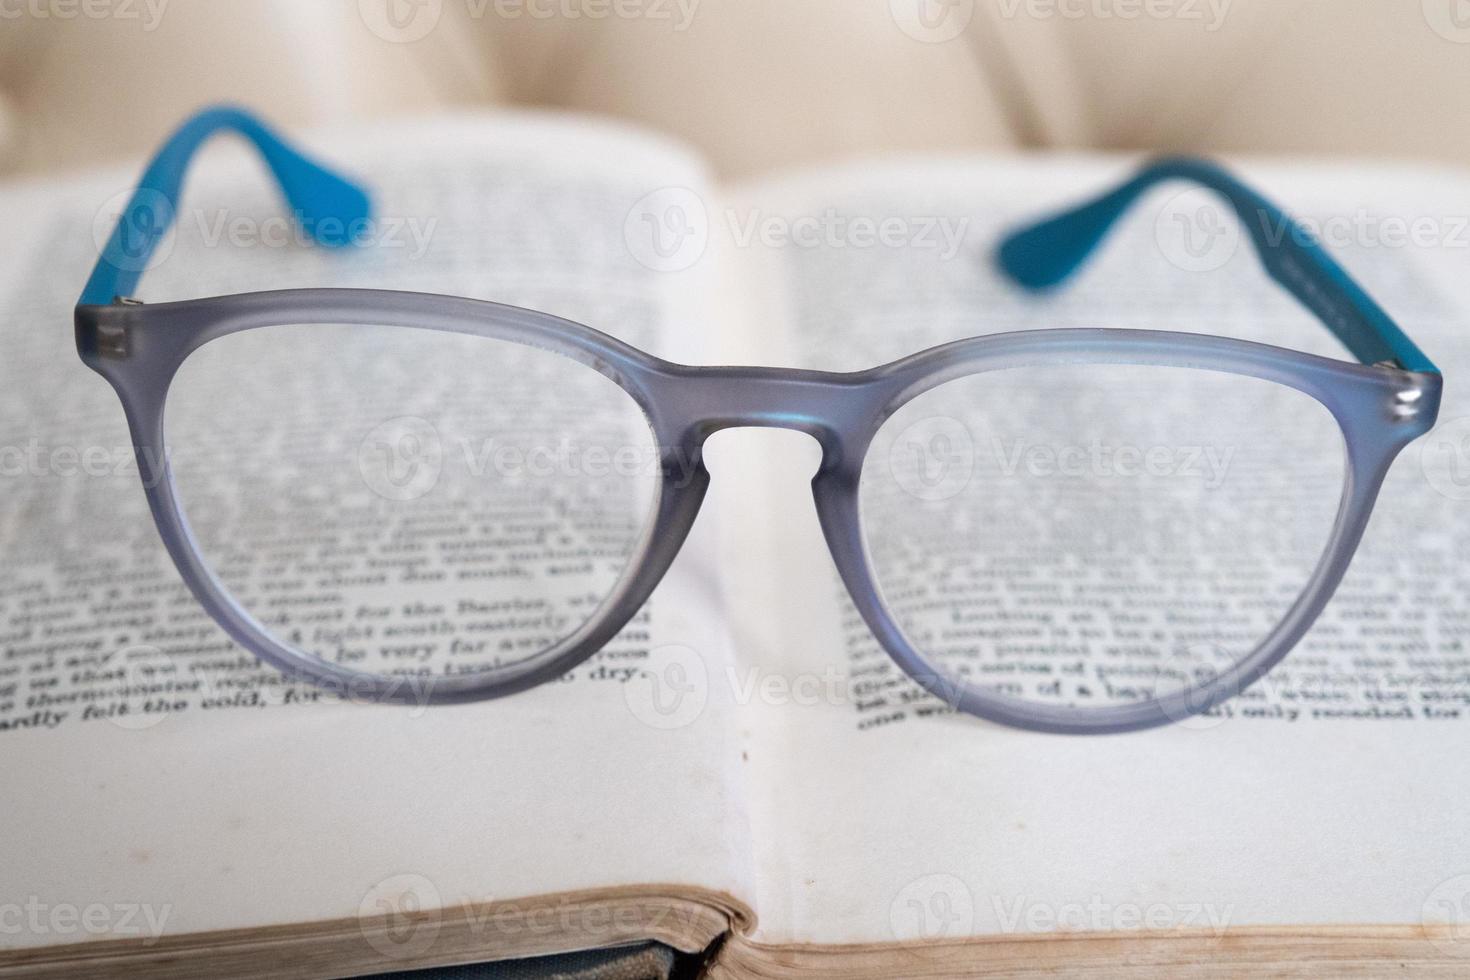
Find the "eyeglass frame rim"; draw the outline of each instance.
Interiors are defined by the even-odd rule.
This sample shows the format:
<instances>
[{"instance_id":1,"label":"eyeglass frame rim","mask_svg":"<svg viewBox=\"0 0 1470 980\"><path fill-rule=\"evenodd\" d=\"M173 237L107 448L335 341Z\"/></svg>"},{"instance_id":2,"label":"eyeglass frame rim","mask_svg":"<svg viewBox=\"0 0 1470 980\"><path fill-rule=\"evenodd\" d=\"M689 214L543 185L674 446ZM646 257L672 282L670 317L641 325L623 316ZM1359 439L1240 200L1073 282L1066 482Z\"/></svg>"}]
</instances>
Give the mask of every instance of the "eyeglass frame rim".
<instances>
[{"instance_id":1,"label":"eyeglass frame rim","mask_svg":"<svg viewBox=\"0 0 1470 980\"><path fill-rule=\"evenodd\" d=\"M1071 735L1119 733L1166 724L1209 709L1238 693L1278 663L1303 635L1330 599L1353 557L1386 472L1402 448L1433 427L1443 384L1440 374L1355 364L1250 341L1200 334L1108 328L1054 328L979 336L944 344L874 368L853 372L683 365L656 357L588 326L542 312L469 298L391 290L315 288L256 292L159 304L81 305L76 310L77 344L83 360L111 383L123 404L153 519L172 559L194 596L235 641L289 675L376 702L433 704L477 701L514 694L557 677L584 662L622 629L648 600L692 529L710 479L702 458L704 442L716 431L741 425L805 430L822 445L822 461L811 482L818 518L838 572L870 631L904 672L955 709L1013 727ZM425 681L359 671L287 647L237 602L209 568L174 487L163 418L173 376L197 348L230 334L266 326L348 324L441 330L508 341L572 358L605 375L633 398L645 415L664 464L652 519L617 586L596 613L569 637L502 674L473 674ZM1335 420L1346 446L1345 485L1330 540L1307 587L1273 633L1214 682L1148 701L1084 709L1026 701L977 686L952 682L911 643L885 603L864 545L858 488L868 449L887 419L915 397L947 381L999 370L1056 364L1103 363L1183 367L1248 376L1294 388L1323 405Z\"/></svg>"},{"instance_id":2,"label":"eyeglass frame rim","mask_svg":"<svg viewBox=\"0 0 1470 980\"><path fill-rule=\"evenodd\" d=\"M1121 343L1154 344L1156 351L1198 351L1206 362L1234 362L1287 379L1300 376L1329 407L1349 448L1349 477L1333 538L1337 551L1330 562L1325 554L1308 590L1287 615L1295 638L1267 658L1264 645L1248 658L1251 668L1231 672L1206 688L1184 690L1178 703L1166 700L1096 709L1059 708L1061 714L1039 714L1029 701L1024 711L969 689L957 691L933 673L926 679L879 637L904 669L933 692L971 713L1009 724L1051 732L1126 731L1165 723L1204 710L1237 692L1286 654L1329 599L1357 546L1387 468L1404 445L1431 428L1438 413L1442 383L1437 367L1399 326L1317 241L1284 211L1216 164L1187 157L1155 159L1116 188L1005 235L994 255L999 269L1019 286L1040 294L1067 282L1143 193L1164 181L1183 180L1211 191L1234 212L1246 230L1266 272L1324 324L1358 360L1358 365L1268 346L1193 334L1108 330L991 335L920 353L871 371L852 374L781 371L769 368L698 368L657 362L674 376L725 371L748 395L770 394L773 385L805 384L811 393L865 378L876 383L928 358L964 360L962 345L1016 343L1033 348L1039 341L1006 339L1038 335L1116 351ZM337 247L356 243L352 229L372 215L371 198L358 184L304 155L249 111L228 104L204 108L184 121L149 162L97 259L75 310L79 354L114 383L134 426L133 405L152 405L135 391L131 404L123 389L145 390L149 383L124 381L129 372L105 369L105 362L130 359L137 336L145 349L158 347L159 338L130 329L139 317L167 316L167 306L155 306L143 314L131 296L174 218L184 179L196 150L218 133L235 132L260 153L302 229L322 246ZM822 441L824 464L812 481L820 499L820 488L844 477L845 468L826 465L831 447L844 442L798 405L789 413L756 402L733 403L748 423L809 430ZM144 478L151 510L182 572L193 561L179 562L179 552L198 556L185 528L168 514L181 515L168 480ZM856 590L846 570L864 553L843 531L861 521L853 514L834 523L818 503L829 547L860 610L862 594L878 595L871 576L858 580ZM618 356L636 362L650 357L580 325L561 320L557 331L571 330L576 350L608 346ZM1360 446L1349 433L1387 412L1397 427L1388 435L1375 430ZM658 514L691 524L708 480L706 472L689 513ZM1388 404L1361 383L1374 378L1392 388ZM162 433L162 408L171 372L158 392L157 419L147 418ZM530 679L532 670L502 692L513 693L549 678ZM234 620L228 606L205 604L218 621ZM683 544L659 538L659 554L668 558ZM1341 414L1333 406L1351 390L1353 406ZM834 500L857 500L854 482L851 493L828 491ZM730 419L705 419L705 427L739 424ZM161 435L159 477L168 476ZM240 296L185 302L245 302ZM1191 690L1204 690L1203 701L1189 701ZM377 700L409 700L378 691ZM436 297L445 302L475 302L454 297Z\"/></svg>"}]
</instances>

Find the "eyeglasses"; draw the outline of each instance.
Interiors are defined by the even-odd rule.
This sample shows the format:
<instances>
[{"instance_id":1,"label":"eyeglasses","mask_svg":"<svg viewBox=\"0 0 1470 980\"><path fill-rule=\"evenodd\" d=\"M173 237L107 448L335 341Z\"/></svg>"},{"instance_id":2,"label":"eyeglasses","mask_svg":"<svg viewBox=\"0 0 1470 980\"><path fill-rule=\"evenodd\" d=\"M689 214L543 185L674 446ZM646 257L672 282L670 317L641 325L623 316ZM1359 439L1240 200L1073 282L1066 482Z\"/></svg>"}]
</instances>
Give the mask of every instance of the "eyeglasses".
<instances>
[{"instance_id":1,"label":"eyeglasses","mask_svg":"<svg viewBox=\"0 0 1470 980\"><path fill-rule=\"evenodd\" d=\"M1139 196L1162 181L1190 181L1212 190L1238 214L1270 275L1327 325L1360 364L1211 335L1118 329L1048 329L964 339L859 373L675 365L577 323L527 309L449 296L365 289L294 289L144 305L131 298L154 247L168 229L192 153L218 131L235 130L261 152L306 231L324 245L345 245L371 208L366 193L299 154L251 115L222 107L191 117L149 163L74 311L79 355L114 386L126 412L152 513L167 549L197 600L239 645L297 678L387 701L463 702L512 694L564 674L612 640L638 613L686 539L710 480L700 455L710 433L738 425L804 430L823 446L813 490L822 530L852 602L884 650L920 685L957 709L1009 725L1052 732L1103 733L1154 727L1213 707L1262 676L1305 634L1343 577L1391 461L1436 422L1441 374L1360 287L1281 210L1213 164L1179 158L1154 163L1108 194L1005 237L998 267L1024 289L1043 291L1068 279Z\"/></svg>"}]
</instances>

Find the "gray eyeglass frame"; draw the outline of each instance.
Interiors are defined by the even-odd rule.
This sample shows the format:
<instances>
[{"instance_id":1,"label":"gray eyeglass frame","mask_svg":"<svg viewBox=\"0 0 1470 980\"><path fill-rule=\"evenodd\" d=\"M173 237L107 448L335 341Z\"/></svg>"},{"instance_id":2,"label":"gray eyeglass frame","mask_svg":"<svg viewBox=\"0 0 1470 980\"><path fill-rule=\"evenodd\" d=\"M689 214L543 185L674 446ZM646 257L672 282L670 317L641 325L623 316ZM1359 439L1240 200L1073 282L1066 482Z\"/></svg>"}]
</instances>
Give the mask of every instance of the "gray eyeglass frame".
<instances>
[{"instance_id":1,"label":"gray eyeglass frame","mask_svg":"<svg viewBox=\"0 0 1470 980\"><path fill-rule=\"evenodd\" d=\"M293 289L147 305L126 298L172 215L139 217L156 194L174 202L192 149L217 129L235 129L262 149L293 201L311 181L343 181L302 157L240 110L215 109L190 120L152 163L74 312L80 358L110 382L123 404L152 515L168 552L196 599L239 645L292 676L367 699L396 703L460 703L510 695L560 676L589 658L623 628L649 598L690 532L709 483L701 452L710 434L731 427L776 427L807 432L821 444L822 462L811 483L819 521L838 571L856 607L879 642L909 676L956 709L1002 724L1053 733L1116 733L1158 726L1209 709L1244 689L1282 659L1321 613L1349 565L1388 469L1402 448L1434 427L1441 396L1442 376L1400 331L1385 332L1375 318L1388 319L1313 243L1277 236L1268 269L1322 317L1353 351L1378 363L1354 364L1263 344L1207 335L1120 329L1055 329L1001 334L956 341L868 370L844 373L752 367L697 367L665 361L584 325L528 309L451 296L370 289ZM165 402L176 371L200 346L235 332L282 325L331 324L397 326L481 336L547 350L584 364L615 382L640 405L663 456L663 473L651 521L614 592L579 630L527 661L490 673L419 680L356 671L282 644L233 599L205 562L175 493L164 430ZM1346 481L1329 542L1305 589L1271 633L1229 670L1193 687L1150 701L1084 708L1027 701L946 678L909 642L882 598L863 540L858 489L867 450L883 423L913 398L951 380L996 371L1081 363L1187 368L1253 377L1300 391L1325 406L1339 425L1346 448ZM1132 199L1151 182L1183 176L1208 184L1249 217L1232 193L1254 193L1205 164L1165 162L1099 201L1011 236L1001 251L1002 266L1020 282L1040 289L1067 277ZM353 206L350 196L338 193L334 207ZM134 247L123 240L133 221Z\"/></svg>"}]
</instances>

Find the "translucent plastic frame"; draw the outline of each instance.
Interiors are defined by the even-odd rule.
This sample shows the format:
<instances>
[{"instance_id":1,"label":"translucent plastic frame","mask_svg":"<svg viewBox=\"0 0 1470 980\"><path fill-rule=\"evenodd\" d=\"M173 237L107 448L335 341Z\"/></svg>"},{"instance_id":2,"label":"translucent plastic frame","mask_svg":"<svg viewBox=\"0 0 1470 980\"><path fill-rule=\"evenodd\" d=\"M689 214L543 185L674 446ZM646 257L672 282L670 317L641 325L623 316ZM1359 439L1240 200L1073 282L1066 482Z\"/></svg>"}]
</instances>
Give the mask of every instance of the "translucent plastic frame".
<instances>
[{"instance_id":1,"label":"translucent plastic frame","mask_svg":"<svg viewBox=\"0 0 1470 980\"><path fill-rule=\"evenodd\" d=\"M821 444L822 460L812 484L818 518L837 568L861 616L889 654L918 683L962 711L1003 724L1056 733L1113 733L1158 726L1208 709L1244 689L1282 659L1320 614L1350 564L1385 475L1400 450L1435 425L1441 393L1441 374L1375 303L1282 212L1217 166L1194 160L1160 160L1103 197L1010 235L997 253L1000 267L1021 286L1039 291L1059 284L1077 269L1135 198L1161 181L1182 179L1205 185L1230 204L1245 224L1269 273L1323 320L1361 364L1239 340L1196 334L1116 329L1049 329L958 340L867 371L844 373L751 367L695 367L664 361L586 326L535 311L459 297L381 290L320 288L273 291L155 304L130 299L154 245L168 228L189 160L200 143L223 129L241 134L263 153L301 225L324 245L347 244L353 224L369 214L368 195L295 151L253 117L235 108L215 108L193 117L161 148L120 219L75 310L76 341L82 359L111 383L125 410L153 518L172 559L199 602L238 644L295 677L382 701L468 702L516 693L566 673L613 638L647 600L684 542L710 482L701 460L705 439L720 429L745 426L787 428L809 433ZM435 679L425 691L411 691L398 679L355 671L281 644L230 596L202 558L174 490L164 439L164 406L174 374L194 349L231 333L280 324L395 325L481 336L554 351L605 375L641 405L665 461L652 524L611 596L592 619L558 645L521 665L490 674ZM911 399L947 381L988 372L1082 363L1188 368L1257 378L1301 391L1326 407L1342 430L1347 454L1345 486L1329 543L1304 591L1269 636L1229 670L1207 683L1154 700L1089 709L1034 703L948 680L911 645L882 601L868 560L859 517L858 485L867 449L883 422Z\"/></svg>"}]
</instances>

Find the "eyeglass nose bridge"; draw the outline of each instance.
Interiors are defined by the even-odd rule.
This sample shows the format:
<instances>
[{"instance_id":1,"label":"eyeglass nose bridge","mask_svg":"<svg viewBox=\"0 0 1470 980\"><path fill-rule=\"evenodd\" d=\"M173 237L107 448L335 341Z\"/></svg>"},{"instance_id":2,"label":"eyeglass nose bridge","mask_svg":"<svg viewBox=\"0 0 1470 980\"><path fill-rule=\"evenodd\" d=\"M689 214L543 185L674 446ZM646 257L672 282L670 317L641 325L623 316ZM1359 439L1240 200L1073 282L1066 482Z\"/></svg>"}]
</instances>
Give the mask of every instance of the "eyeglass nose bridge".
<instances>
[{"instance_id":1,"label":"eyeglass nose bridge","mask_svg":"<svg viewBox=\"0 0 1470 980\"><path fill-rule=\"evenodd\" d=\"M700 459L705 441L714 433L729 428L778 428L806 432L822 446L824 471L850 460L894 392L869 373L843 373L760 367L712 368L683 366L662 376L647 405L656 431L662 443L693 459Z\"/></svg>"}]
</instances>

